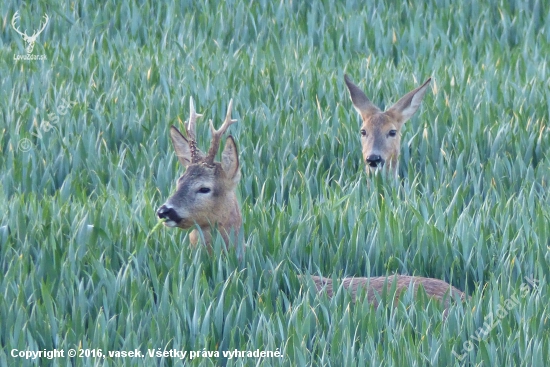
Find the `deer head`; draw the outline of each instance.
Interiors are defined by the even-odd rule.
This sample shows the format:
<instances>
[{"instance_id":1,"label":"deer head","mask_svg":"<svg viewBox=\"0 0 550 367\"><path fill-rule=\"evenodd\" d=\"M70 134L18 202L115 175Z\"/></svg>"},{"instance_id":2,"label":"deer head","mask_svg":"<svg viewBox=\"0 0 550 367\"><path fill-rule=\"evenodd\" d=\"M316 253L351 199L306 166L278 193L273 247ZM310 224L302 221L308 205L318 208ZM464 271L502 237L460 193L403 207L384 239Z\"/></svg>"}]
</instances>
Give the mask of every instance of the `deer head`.
<instances>
[{"instance_id":1,"label":"deer head","mask_svg":"<svg viewBox=\"0 0 550 367\"><path fill-rule=\"evenodd\" d=\"M404 123L413 116L419 107L431 80L431 77L421 86L403 96L400 100L387 110L383 112L369 100L363 91L351 81L347 75L345 75L345 82L349 91L352 102L355 108L362 118L362 124L360 130L363 157L366 165L367 174L378 169L384 169L391 172L397 177L400 150L401 130Z\"/></svg>"},{"instance_id":2,"label":"deer head","mask_svg":"<svg viewBox=\"0 0 550 367\"><path fill-rule=\"evenodd\" d=\"M235 241L241 225L241 215L235 191L240 178L239 163L237 148L234 140L231 135L227 137L222 155L221 162L215 162L215 158L219 148L221 138L226 131L236 120L230 118L233 104L232 99L229 103L225 119L220 129L216 130L210 120L210 127L212 135L211 145L206 155L197 147L196 134L196 118L203 116L195 112L193 100L190 99L190 117L186 127L187 133L186 139L176 127L172 126L170 130L171 139L179 161L186 169L185 173L178 179L176 191L157 211L157 216L161 219L165 219L164 226L186 229L199 226L204 236L206 244L209 247L211 240L211 226L217 226L226 243L229 244L231 235ZM194 246L199 238L199 233L195 228L190 235L191 242Z\"/></svg>"},{"instance_id":3,"label":"deer head","mask_svg":"<svg viewBox=\"0 0 550 367\"><path fill-rule=\"evenodd\" d=\"M45 28L48 23L49 19L47 14L44 15L44 23L41 27L40 30L36 31L30 36L26 35L26 30L23 32L19 31L16 25L17 20L20 19L19 13L17 12L13 15L11 24L13 28L17 33L21 35L23 39L27 44L26 51L28 54L32 53L35 43L37 39L40 34Z\"/></svg>"}]
</instances>

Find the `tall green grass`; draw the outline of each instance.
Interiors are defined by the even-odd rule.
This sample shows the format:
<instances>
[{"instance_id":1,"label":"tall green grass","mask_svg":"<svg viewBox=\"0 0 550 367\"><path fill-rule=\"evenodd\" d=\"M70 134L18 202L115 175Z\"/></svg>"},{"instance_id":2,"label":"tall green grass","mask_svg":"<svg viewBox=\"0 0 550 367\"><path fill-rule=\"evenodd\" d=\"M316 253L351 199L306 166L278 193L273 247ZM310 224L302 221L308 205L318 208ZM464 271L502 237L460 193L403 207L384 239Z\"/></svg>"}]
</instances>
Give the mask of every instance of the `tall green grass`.
<instances>
[{"instance_id":1,"label":"tall green grass","mask_svg":"<svg viewBox=\"0 0 550 367\"><path fill-rule=\"evenodd\" d=\"M343 1L292 2L252 1L127 1L40 2L28 4L5 0L0 8L0 207L0 365L171 366L311 365L315 366L542 365L549 359L548 295L550 231L549 84L550 7L543 1L429 1L410 3ZM168 130L187 118L189 96L195 99L198 112L219 122L231 97L235 100L234 117L240 121L230 129L239 147L242 177L239 188L247 250L242 261L217 238L212 257L203 248L190 249L187 232L162 228L154 232L156 208L170 195L182 170L172 150ZM434 80L419 112L404 128L399 181L366 178L360 152L359 119L351 105L342 79L348 72L374 102L384 108L431 76ZM355 305L343 288L331 299L317 292L302 274L320 274L337 279L346 276L380 276L396 272L444 279L472 296L470 301L450 307L445 320L440 305L407 295L397 307L371 308L361 297ZM200 358L184 361L173 358L68 358L29 360L11 358L11 350L50 350L56 348L120 350L174 349L192 351L280 351L284 358ZM23 54L25 45L10 23L14 12L20 11L20 28L32 32L45 12L51 19L32 52L47 55L47 61L14 61L13 54ZM472 338L499 306L521 291L525 275L540 281L493 329L477 341ZM201 146L207 146L209 134L205 117L197 126ZM66 101L76 102L61 115L57 109ZM20 139L30 139L30 150L21 150ZM47 132L41 122L59 118Z\"/></svg>"}]
</instances>

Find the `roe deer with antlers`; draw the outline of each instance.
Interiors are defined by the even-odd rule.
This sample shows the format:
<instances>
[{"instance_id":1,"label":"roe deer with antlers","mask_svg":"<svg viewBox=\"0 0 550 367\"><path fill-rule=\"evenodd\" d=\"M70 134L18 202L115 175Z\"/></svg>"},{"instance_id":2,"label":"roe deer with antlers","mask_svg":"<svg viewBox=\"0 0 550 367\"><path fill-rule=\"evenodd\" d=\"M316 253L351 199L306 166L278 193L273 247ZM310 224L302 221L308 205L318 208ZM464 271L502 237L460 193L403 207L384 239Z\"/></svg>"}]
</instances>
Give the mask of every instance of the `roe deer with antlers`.
<instances>
[{"instance_id":1,"label":"roe deer with antlers","mask_svg":"<svg viewBox=\"0 0 550 367\"><path fill-rule=\"evenodd\" d=\"M351 81L347 75L345 75L345 82L349 91L352 102L357 112L361 115L362 123L360 131L363 157L366 165L367 174L378 169L384 169L392 173L397 177L400 150L401 130L404 123L413 116L419 107L431 80L431 77L421 86L405 95L396 103L386 111L382 111L370 101L363 91Z\"/></svg>"},{"instance_id":2,"label":"roe deer with antlers","mask_svg":"<svg viewBox=\"0 0 550 367\"><path fill-rule=\"evenodd\" d=\"M214 161L219 148L221 138L231 124L238 121L230 118L233 104L232 99L229 103L225 120L219 130L215 130L211 120L210 125L212 136L211 144L206 156L198 149L196 138L196 118L203 116L195 112L193 100L190 99L190 117L186 127L188 139L184 137L176 127L172 126L170 130L170 134L176 154L180 162L186 169L185 173L178 179L176 192L157 210L157 217L165 220L164 225L171 227L178 227L184 229L189 229L196 225L199 226L204 236L205 244L210 250L212 237L211 228L217 227L226 244L235 243L241 226L241 214L235 191L240 178L239 163L237 148L234 139L230 134L227 138L220 163ZM190 235L190 240L193 245L197 245L200 235L195 228Z\"/></svg>"}]
</instances>

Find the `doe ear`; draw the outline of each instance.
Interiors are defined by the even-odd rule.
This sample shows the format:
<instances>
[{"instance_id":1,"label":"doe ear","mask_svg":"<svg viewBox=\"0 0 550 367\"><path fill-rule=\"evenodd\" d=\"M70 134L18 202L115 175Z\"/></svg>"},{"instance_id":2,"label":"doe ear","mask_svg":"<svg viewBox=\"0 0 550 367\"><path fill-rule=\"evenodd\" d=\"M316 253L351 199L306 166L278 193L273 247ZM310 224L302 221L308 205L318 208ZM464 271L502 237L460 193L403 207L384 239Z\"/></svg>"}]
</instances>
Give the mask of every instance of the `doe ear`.
<instances>
[{"instance_id":1,"label":"doe ear","mask_svg":"<svg viewBox=\"0 0 550 367\"><path fill-rule=\"evenodd\" d=\"M188 167L192 162L191 149L188 141L175 126L171 126L170 130L170 134L173 145L177 156L179 161L184 167Z\"/></svg>"},{"instance_id":2,"label":"doe ear","mask_svg":"<svg viewBox=\"0 0 550 367\"><path fill-rule=\"evenodd\" d=\"M387 112L396 116L396 117L402 124L412 117L419 107L427 90L428 85L431 81L430 77L423 85L408 93L404 96L390 108L389 108Z\"/></svg>"},{"instance_id":3,"label":"doe ear","mask_svg":"<svg viewBox=\"0 0 550 367\"><path fill-rule=\"evenodd\" d=\"M235 141L231 135L229 135L226 140L225 146L222 154L221 161L222 167L224 171L230 177L237 181L240 177L239 172L239 162L238 153Z\"/></svg>"},{"instance_id":4,"label":"doe ear","mask_svg":"<svg viewBox=\"0 0 550 367\"><path fill-rule=\"evenodd\" d=\"M369 115L380 111L378 107L373 104L361 89L352 82L345 73L344 77L346 85L350 94L351 99L354 106L358 113L362 115Z\"/></svg>"}]
</instances>

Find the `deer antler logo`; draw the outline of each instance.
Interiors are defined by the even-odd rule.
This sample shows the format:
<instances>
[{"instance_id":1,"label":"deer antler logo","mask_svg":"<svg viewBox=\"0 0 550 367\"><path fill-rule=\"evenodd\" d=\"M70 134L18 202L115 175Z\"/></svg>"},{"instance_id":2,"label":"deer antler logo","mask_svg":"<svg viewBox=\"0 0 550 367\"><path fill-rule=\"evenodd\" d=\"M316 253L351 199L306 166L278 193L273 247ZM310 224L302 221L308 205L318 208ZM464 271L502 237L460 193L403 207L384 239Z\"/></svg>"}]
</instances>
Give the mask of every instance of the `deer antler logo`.
<instances>
[{"instance_id":1,"label":"deer antler logo","mask_svg":"<svg viewBox=\"0 0 550 367\"><path fill-rule=\"evenodd\" d=\"M47 14L43 15L45 20L44 23L39 30L34 32L31 36L27 35L26 30L23 32L19 31L16 25L17 20L21 18L18 11L13 15L11 24L14 30L23 37L23 40L27 43L26 50L27 54L31 54L33 50L35 42L40 34L45 28L48 23L49 19Z\"/></svg>"}]
</instances>

